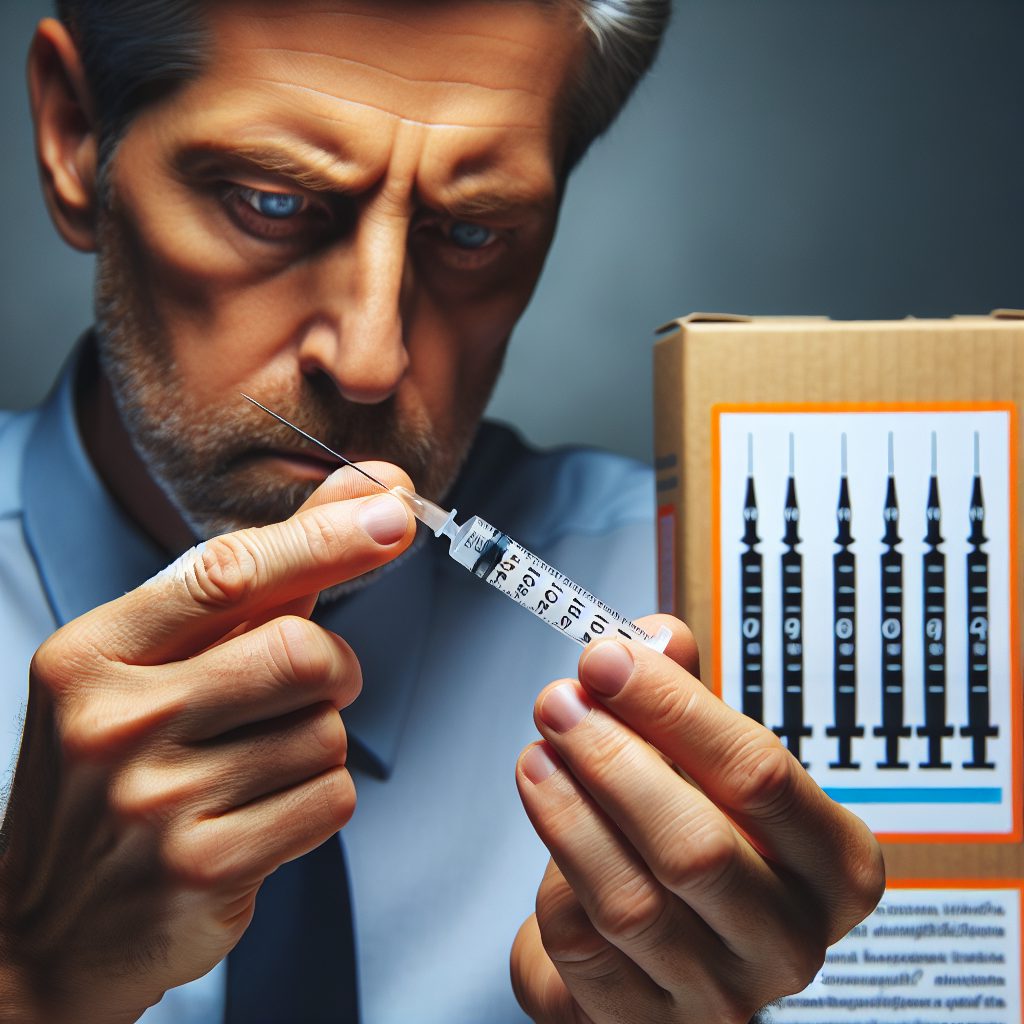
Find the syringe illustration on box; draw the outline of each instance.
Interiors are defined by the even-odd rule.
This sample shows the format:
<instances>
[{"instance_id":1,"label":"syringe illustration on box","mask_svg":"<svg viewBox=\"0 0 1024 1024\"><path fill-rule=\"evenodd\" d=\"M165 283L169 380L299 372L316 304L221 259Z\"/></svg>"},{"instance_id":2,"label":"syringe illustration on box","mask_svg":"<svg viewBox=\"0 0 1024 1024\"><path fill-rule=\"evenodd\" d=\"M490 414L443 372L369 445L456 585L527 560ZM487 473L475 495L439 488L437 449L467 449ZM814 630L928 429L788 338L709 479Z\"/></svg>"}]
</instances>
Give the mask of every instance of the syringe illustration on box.
<instances>
[{"instance_id":1,"label":"syringe illustration on box","mask_svg":"<svg viewBox=\"0 0 1024 1024\"><path fill-rule=\"evenodd\" d=\"M800 543L799 528L800 515L795 482L795 444L792 433L789 438L789 469L786 488L783 543L785 547L780 557L781 581L782 674L783 678L782 709L782 723L773 730L783 738L796 758L801 761L801 740L812 733L804 721L803 606L803 558L798 548Z\"/></svg>"},{"instance_id":2,"label":"syringe illustration on box","mask_svg":"<svg viewBox=\"0 0 1024 1024\"><path fill-rule=\"evenodd\" d=\"M717 670L724 699L771 727L826 790L865 817L877 832L896 834L998 834L1011 828L1014 783L1009 724L1012 720L1011 487L1009 413L997 411L892 412L730 412L719 415L719 598ZM990 561L992 549L1007 555Z\"/></svg>"},{"instance_id":3,"label":"syringe illustration on box","mask_svg":"<svg viewBox=\"0 0 1024 1024\"><path fill-rule=\"evenodd\" d=\"M991 703L989 669L988 555L983 549L987 542L984 532L985 512L980 472L979 439L975 433L974 446L974 472L970 511L971 532L968 538L971 549L967 555L968 614L968 724L959 731L972 740L972 756L962 767L969 769L992 769L996 765L987 758L987 740L999 736L999 728L991 723Z\"/></svg>"},{"instance_id":4,"label":"syringe illustration on box","mask_svg":"<svg viewBox=\"0 0 1024 1024\"><path fill-rule=\"evenodd\" d=\"M888 464L885 504L883 510L884 533L881 541L885 547L880 557L880 636L881 724L873 728L874 735L885 739L884 759L876 763L879 769L907 769L910 763L900 759L900 741L912 735L912 730L905 722L905 707L903 637L903 556L899 548L902 539L899 535L899 509L895 476L894 440L891 431L887 438Z\"/></svg>"},{"instance_id":5,"label":"syringe illustration on box","mask_svg":"<svg viewBox=\"0 0 1024 1024\"><path fill-rule=\"evenodd\" d=\"M826 735L838 741L838 752L829 767L843 769L857 769L860 765L852 759L852 740L864 736L864 728L857 724L857 679L856 556L850 549L854 539L852 532L852 514L847 471L847 435L841 435L841 472L836 516L837 530L835 541L838 549L833 555L833 667L834 723L826 729Z\"/></svg>"}]
</instances>

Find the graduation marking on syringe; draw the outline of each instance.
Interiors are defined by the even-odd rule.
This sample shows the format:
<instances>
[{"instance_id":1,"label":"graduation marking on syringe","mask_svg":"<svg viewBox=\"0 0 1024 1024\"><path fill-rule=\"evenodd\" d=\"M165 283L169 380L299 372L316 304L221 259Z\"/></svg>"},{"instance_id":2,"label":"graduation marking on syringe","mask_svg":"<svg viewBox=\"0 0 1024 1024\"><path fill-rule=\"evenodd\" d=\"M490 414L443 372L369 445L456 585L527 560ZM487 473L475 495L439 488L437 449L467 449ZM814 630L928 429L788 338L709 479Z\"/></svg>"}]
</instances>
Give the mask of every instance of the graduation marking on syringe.
<instances>
[{"instance_id":1,"label":"graduation marking on syringe","mask_svg":"<svg viewBox=\"0 0 1024 1024\"><path fill-rule=\"evenodd\" d=\"M652 636L510 537L477 516L472 516L460 525L455 522L456 509L448 510L404 487L389 487L325 444L249 396L242 395L251 403L400 500L416 519L428 527L438 539L445 536L449 543L448 555L456 562L564 635L583 645L603 636L639 642L658 651L664 651L672 634L665 626Z\"/></svg>"}]
</instances>

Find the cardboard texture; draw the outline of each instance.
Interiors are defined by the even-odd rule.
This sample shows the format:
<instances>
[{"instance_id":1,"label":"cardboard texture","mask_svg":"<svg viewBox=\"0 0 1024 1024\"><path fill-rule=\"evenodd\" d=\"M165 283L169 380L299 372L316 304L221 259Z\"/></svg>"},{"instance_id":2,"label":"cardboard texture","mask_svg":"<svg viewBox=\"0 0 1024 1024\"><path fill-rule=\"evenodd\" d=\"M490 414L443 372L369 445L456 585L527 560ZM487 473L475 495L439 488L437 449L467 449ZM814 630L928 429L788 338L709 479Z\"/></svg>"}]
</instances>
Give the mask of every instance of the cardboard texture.
<instances>
[{"instance_id":1,"label":"cardboard texture","mask_svg":"<svg viewBox=\"0 0 1024 1024\"><path fill-rule=\"evenodd\" d=\"M1021 455L1019 406L1024 400L1024 312L1004 310L990 316L886 322L834 322L821 318L755 318L697 313L664 326L654 351L661 605L687 621L699 642L703 680L737 707L745 703L797 753L823 788L867 820L883 842L889 879L1015 883L1024 877L1022 842L1020 620Z\"/></svg>"}]
</instances>

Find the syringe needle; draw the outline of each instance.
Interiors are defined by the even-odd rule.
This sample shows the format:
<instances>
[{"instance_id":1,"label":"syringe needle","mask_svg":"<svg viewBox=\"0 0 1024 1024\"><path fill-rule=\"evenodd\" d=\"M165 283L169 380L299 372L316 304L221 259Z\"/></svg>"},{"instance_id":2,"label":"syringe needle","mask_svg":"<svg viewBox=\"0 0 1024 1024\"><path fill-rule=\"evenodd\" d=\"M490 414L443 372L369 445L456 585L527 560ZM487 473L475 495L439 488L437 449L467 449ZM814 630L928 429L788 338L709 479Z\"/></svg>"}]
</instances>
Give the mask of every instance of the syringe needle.
<instances>
[{"instance_id":1,"label":"syringe needle","mask_svg":"<svg viewBox=\"0 0 1024 1024\"><path fill-rule=\"evenodd\" d=\"M342 455L336 452L320 441L280 415L244 393L240 393L242 397L332 456L345 465L352 468L385 490L391 490L385 484Z\"/></svg>"},{"instance_id":2,"label":"syringe needle","mask_svg":"<svg viewBox=\"0 0 1024 1024\"><path fill-rule=\"evenodd\" d=\"M314 437L248 395L242 394L245 399L326 452L402 500L417 519L433 531L436 537L446 537L449 542L449 556L454 560L559 631L582 645L603 635L640 642L660 652L664 651L672 634L665 626L654 636L609 607L509 537L475 515L461 525L455 523L456 509L448 510L401 486L390 488Z\"/></svg>"}]
</instances>

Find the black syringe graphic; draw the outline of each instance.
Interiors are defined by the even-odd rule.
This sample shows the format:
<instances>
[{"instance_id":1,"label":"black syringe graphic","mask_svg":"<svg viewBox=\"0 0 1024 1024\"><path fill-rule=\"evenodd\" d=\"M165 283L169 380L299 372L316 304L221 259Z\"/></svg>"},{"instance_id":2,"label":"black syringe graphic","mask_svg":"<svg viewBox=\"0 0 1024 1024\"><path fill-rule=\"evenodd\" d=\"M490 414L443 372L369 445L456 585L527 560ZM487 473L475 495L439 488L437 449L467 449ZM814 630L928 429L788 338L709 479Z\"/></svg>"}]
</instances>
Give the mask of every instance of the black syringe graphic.
<instances>
[{"instance_id":1,"label":"black syringe graphic","mask_svg":"<svg viewBox=\"0 0 1024 1024\"><path fill-rule=\"evenodd\" d=\"M740 557L741 621L741 701L743 713L763 724L763 557L756 549L760 541L757 532L758 513L753 476L753 435L748 433L748 470L745 501L743 510L744 528L742 543L747 547Z\"/></svg>"},{"instance_id":2,"label":"black syringe graphic","mask_svg":"<svg viewBox=\"0 0 1024 1024\"><path fill-rule=\"evenodd\" d=\"M897 548L901 541L899 534L899 512L894 473L894 440L891 431L888 436L888 479L883 513L884 531L882 542L886 547L881 556L881 619L880 623L881 659L881 692L882 724L873 729L874 736L885 738L885 759L876 764L882 769L907 769L909 764L899 760L899 739L911 736L912 730L904 724L903 581L903 555Z\"/></svg>"},{"instance_id":3,"label":"black syringe graphic","mask_svg":"<svg viewBox=\"0 0 1024 1024\"><path fill-rule=\"evenodd\" d=\"M811 730L804 722L803 680L804 673L802 631L803 621L803 559L796 546L802 541L798 534L799 514L795 483L794 434L789 434L789 472L784 513L784 535L782 540L787 549L781 554L782 624L782 724L773 730L785 740L789 751L801 761L801 739L811 735Z\"/></svg>"},{"instance_id":4,"label":"black syringe graphic","mask_svg":"<svg viewBox=\"0 0 1024 1024\"><path fill-rule=\"evenodd\" d=\"M847 438L844 432L841 439L841 472L840 491L837 509L837 534L835 541L840 550L833 554L834 655L833 653L835 723L826 729L826 736L838 738L838 758L829 764L831 768L846 769L859 769L859 763L853 761L851 755L852 739L864 736L864 728L856 724L857 705L856 666L856 555L849 549L854 539L851 532L852 518L847 472Z\"/></svg>"},{"instance_id":5,"label":"black syringe graphic","mask_svg":"<svg viewBox=\"0 0 1024 1024\"><path fill-rule=\"evenodd\" d=\"M946 616L945 555L938 547L945 541L941 535L941 508L939 498L937 475L937 440L934 431L931 436L931 473L926 513L927 528L924 540L928 547L923 557L923 596L924 618L923 643L924 679L924 725L917 728L917 735L928 738L928 759L918 766L928 769L950 769L952 764L942 761L942 739L954 735L954 729L946 723L946 647L945 638Z\"/></svg>"},{"instance_id":6,"label":"black syringe graphic","mask_svg":"<svg viewBox=\"0 0 1024 1024\"><path fill-rule=\"evenodd\" d=\"M960 734L971 738L973 747L971 760L964 762L962 767L970 769L993 769L995 765L987 760L987 740L998 735L998 728L990 722L988 579L988 554L981 549L988 539L984 534L985 513L980 472L979 433L974 433L974 473L969 514L970 533L967 539L971 547L966 559L968 627L967 644L968 684L968 724L960 729Z\"/></svg>"}]
</instances>

